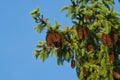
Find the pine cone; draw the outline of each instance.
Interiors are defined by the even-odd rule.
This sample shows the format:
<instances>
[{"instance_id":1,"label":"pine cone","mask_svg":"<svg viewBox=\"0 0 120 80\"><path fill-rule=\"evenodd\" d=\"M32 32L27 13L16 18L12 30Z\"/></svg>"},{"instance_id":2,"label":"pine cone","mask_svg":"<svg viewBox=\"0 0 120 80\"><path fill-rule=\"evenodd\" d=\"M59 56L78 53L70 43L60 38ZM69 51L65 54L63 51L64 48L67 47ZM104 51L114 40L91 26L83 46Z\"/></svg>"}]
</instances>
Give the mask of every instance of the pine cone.
<instances>
[{"instance_id":1,"label":"pine cone","mask_svg":"<svg viewBox=\"0 0 120 80\"><path fill-rule=\"evenodd\" d=\"M112 38L111 40L111 35L108 34L107 37L107 44L109 48L112 48L113 47Z\"/></svg>"},{"instance_id":2,"label":"pine cone","mask_svg":"<svg viewBox=\"0 0 120 80\"><path fill-rule=\"evenodd\" d=\"M102 42L104 45L108 45L109 48L112 48L113 47L112 38L111 40L111 36L112 35L108 34L103 33L102 36Z\"/></svg>"},{"instance_id":3,"label":"pine cone","mask_svg":"<svg viewBox=\"0 0 120 80\"><path fill-rule=\"evenodd\" d=\"M61 37L59 33L55 32L54 34L55 38L54 37L53 42L55 46L56 47L60 47L61 45Z\"/></svg>"},{"instance_id":4,"label":"pine cone","mask_svg":"<svg viewBox=\"0 0 120 80\"><path fill-rule=\"evenodd\" d=\"M118 35L117 30L113 28L111 32L111 36L113 37L113 41L116 43L118 40Z\"/></svg>"},{"instance_id":5,"label":"pine cone","mask_svg":"<svg viewBox=\"0 0 120 80\"><path fill-rule=\"evenodd\" d=\"M57 32L49 32L46 37L46 40L47 46L52 47L64 47L64 37L62 36Z\"/></svg>"},{"instance_id":6,"label":"pine cone","mask_svg":"<svg viewBox=\"0 0 120 80\"><path fill-rule=\"evenodd\" d=\"M71 63L71 68L75 68L76 63L75 60L72 60Z\"/></svg>"},{"instance_id":7,"label":"pine cone","mask_svg":"<svg viewBox=\"0 0 120 80\"><path fill-rule=\"evenodd\" d=\"M54 47L53 39L55 38L54 34L55 33L51 32L47 34L46 39L47 46L52 47Z\"/></svg>"},{"instance_id":8,"label":"pine cone","mask_svg":"<svg viewBox=\"0 0 120 80\"><path fill-rule=\"evenodd\" d=\"M113 64L115 58L114 53L113 51L111 54L110 52L109 59L110 63Z\"/></svg>"},{"instance_id":9,"label":"pine cone","mask_svg":"<svg viewBox=\"0 0 120 80\"><path fill-rule=\"evenodd\" d=\"M84 38L87 39L89 35L89 28L86 27L84 30Z\"/></svg>"},{"instance_id":10,"label":"pine cone","mask_svg":"<svg viewBox=\"0 0 120 80\"><path fill-rule=\"evenodd\" d=\"M83 29L80 25L78 28L77 26L77 31L79 39L82 40L83 38Z\"/></svg>"},{"instance_id":11,"label":"pine cone","mask_svg":"<svg viewBox=\"0 0 120 80\"><path fill-rule=\"evenodd\" d=\"M107 43L107 34L103 33L102 36L102 42L105 46Z\"/></svg>"},{"instance_id":12,"label":"pine cone","mask_svg":"<svg viewBox=\"0 0 120 80\"><path fill-rule=\"evenodd\" d=\"M92 44L90 43L87 45L88 51L94 51L94 48Z\"/></svg>"},{"instance_id":13,"label":"pine cone","mask_svg":"<svg viewBox=\"0 0 120 80\"><path fill-rule=\"evenodd\" d=\"M113 75L115 79L120 79L120 73L117 72L113 70Z\"/></svg>"}]
</instances>

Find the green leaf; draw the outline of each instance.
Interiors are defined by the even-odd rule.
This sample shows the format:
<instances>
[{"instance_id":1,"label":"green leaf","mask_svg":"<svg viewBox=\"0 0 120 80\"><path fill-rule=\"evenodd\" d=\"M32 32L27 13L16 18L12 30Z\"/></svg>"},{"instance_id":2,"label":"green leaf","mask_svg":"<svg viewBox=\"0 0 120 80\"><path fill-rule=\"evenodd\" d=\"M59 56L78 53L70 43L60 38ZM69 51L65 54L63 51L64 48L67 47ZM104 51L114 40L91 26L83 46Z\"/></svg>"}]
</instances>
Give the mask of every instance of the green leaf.
<instances>
[{"instance_id":1,"label":"green leaf","mask_svg":"<svg viewBox=\"0 0 120 80\"><path fill-rule=\"evenodd\" d=\"M73 43L75 49L78 49L78 44L77 43Z\"/></svg>"},{"instance_id":2,"label":"green leaf","mask_svg":"<svg viewBox=\"0 0 120 80\"><path fill-rule=\"evenodd\" d=\"M93 72L93 68L91 66L89 69L90 72Z\"/></svg>"},{"instance_id":3,"label":"green leaf","mask_svg":"<svg viewBox=\"0 0 120 80\"><path fill-rule=\"evenodd\" d=\"M103 31L107 34L109 34L111 30L111 26L108 21L105 21L104 24L105 30Z\"/></svg>"},{"instance_id":4,"label":"green leaf","mask_svg":"<svg viewBox=\"0 0 120 80\"><path fill-rule=\"evenodd\" d=\"M71 16L72 21L74 19L76 19L76 16L78 15L74 14Z\"/></svg>"},{"instance_id":5,"label":"green leaf","mask_svg":"<svg viewBox=\"0 0 120 80\"><path fill-rule=\"evenodd\" d=\"M61 10L62 12L68 9L67 5L66 7L65 5Z\"/></svg>"},{"instance_id":6,"label":"green leaf","mask_svg":"<svg viewBox=\"0 0 120 80\"><path fill-rule=\"evenodd\" d=\"M60 25L56 19L55 22L54 28L55 30L58 29L60 29L58 28L62 25L61 24Z\"/></svg>"},{"instance_id":7,"label":"green leaf","mask_svg":"<svg viewBox=\"0 0 120 80\"><path fill-rule=\"evenodd\" d=\"M75 8L75 14L78 14L79 13L79 9L77 5Z\"/></svg>"},{"instance_id":8,"label":"green leaf","mask_svg":"<svg viewBox=\"0 0 120 80\"><path fill-rule=\"evenodd\" d=\"M104 15L98 14L94 16L97 16L95 17L101 20L102 20L106 17L102 16Z\"/></svg>"},{"instance_id":9,"label":"green leaf","mask_svg":"<svg viewBox=\"0 0 120 80\"><path fill-rule=\"evenodd\" d=\"M68 51L65 56L65 59L68 60L69 60L70 56L70 53Z\"/></svg>"},{"instance_id":10,"label":"green leaf","mask_svg":"<svg viewBox=\"0 0 120 80\"><path fill-rule=\"evenodd\" d=\"M31 16L32 14L32 18L36 20L38 16L39 18L40 14L39 8L37 8L30 12Z\"/></svg>"},{"instance_id":11,"label":"green leaf","mask_svg":"<svg viewBox=\"0 0 120 80\"><path fill-rule=\"evenodd\" d=\"M88 26L89 30L94 30L94 26L96 26L97 25L97 23L96 24L90 25ZM94 25L94 26L93 25Z\"/></svg>"},{"instance_id":12,"label":"green leaf","mask_svg":"<svg viewBox=\"0 0 120 80\"><path fill-rule=\"evenodd\" d=\"M39 13L39 8L37 8L35 9L29 13L32 15L33 14Z\"/></svg>"},{"instance_id":13,"label":"green leaf","mask_svg":"<svg viewBox=\"0 0 120 80\"><path fill-rule=\"evenodd\" d=\"M36 50L34 53L34 57L37 59L41 53L42 50Z\"/></svg>"},{"instance_id":14,"label":"green leaf","mask_svg":"<svg viewBox=\"0 0 120 80\"><path fill-rule=\"evenodd\" d=\"M96 34L99 39L101 39L102 33L99 32L97 33Z\"/></svg>"},{"instance_id":15,"label":"green leaf","mask_svg":"<svg viewBox=\"0 0 120 80\"><path fill-rule=\"evenodd\" d=\"M103 1L106 3L104 3L106 8L110 9L108 10L113 10L114 9L114 5L113 1Z\"/></svg>"},{"instance_id":16,"label":"green leaf","mask_svg":"<svg viewBox=\"0 0 120 80\"><path fill-rule=\"evenodd\" d=\"M37 25L35 28L36 32L38 32L39 33L43 31L45 27L41 24Z\"/></svg>"},{"instance_id":17,"label":"green leaf","mask_svg":"<svg viewBox=\"0 0 120 80\"><path fill-rule=\"evenodd\" d=\"M44 62L48 57L47 53L45 51L41 51L40 59Z\"/></svg>"},{"instance_id":18,"label":"green leaf","mask_svg":"<svg viewBox=\"0 0 120 80\"><path fill-rule=\"evenodd\" d=\"M85 46L85 42L83 40L80 45L79 44L80 48L83 48Z\"/></svg>"},{"instance_id":19,"label":"green leaf","mask_svg":"<svg viewBox=\"0 0 120 80\"><path fill-rule=\"evenodd\" d=\"M84 76L83 69L79 69L81 70L80 73L79 78L80 80L84 80Z\"/></svg>"},{"instance_id":20,"label":"green leaf","mask_svg":"<svg viewBox=\"0 0 120 80\"><path fill-rule=\"evenodd\" d=\"M38 48L44 47L46 43L46 42L41 41L35 46Z\"/></svg>"},{"instance_id":21,"label":"green leaf","mask_svg":"<svg viewBox=\"0 0 120 80\"><path fill-rule=\"evenodd\" d=\"M46 25L48 29L51 27L50 23L47 23Z\"/></svg>"},{"instance_id":22,"label":"green leaf","mask_svg":"<svg viewBox=\"0 0 120 80\"><path fill-rule=\"evenodd\" d=\"M57 55L57 53L59 49L49 48L50 53L50 57L53 57L53 54Z\"/></svg>"},{"instance_id":23,"label":"green leaf","mask_svg":"<svg viewBox=\"0 0 120 80\"><path fill-rule=\"evenodd\" d=\"M85 54L85 49L83 47L81 50L82 56L86 55Z\"/></svg>"},{"instance_id":24,"label":"green leaf","mask_svg":"<svg viewBox=\"0 0 120 80\"><path fill-rule=\"evenodd\" d=\"M37 16L38 15L34 14L33 13L32 18L37 21Z\"/></svg>"},{"instance_id":25,"label":"green leaf","mask_svg":"<svg viewBox=\"0 0 120 80\"><path fill-rule=\"evenodd\" d=\"M91 16L93 13L93 11L91 10L84 10L82 13L87 16Z\"/></svg>"},{"instance_id":26,"label":"green leaf","mask_svg":"<svg viewBox=\"0 0 120 80\"><path fill-rule=\"evenodd\" d=\"M68 8L68 13L66 15L67 17L71 15L73 11L73 7L71 6L69 7Z\"/></svg>"}]
</instances>

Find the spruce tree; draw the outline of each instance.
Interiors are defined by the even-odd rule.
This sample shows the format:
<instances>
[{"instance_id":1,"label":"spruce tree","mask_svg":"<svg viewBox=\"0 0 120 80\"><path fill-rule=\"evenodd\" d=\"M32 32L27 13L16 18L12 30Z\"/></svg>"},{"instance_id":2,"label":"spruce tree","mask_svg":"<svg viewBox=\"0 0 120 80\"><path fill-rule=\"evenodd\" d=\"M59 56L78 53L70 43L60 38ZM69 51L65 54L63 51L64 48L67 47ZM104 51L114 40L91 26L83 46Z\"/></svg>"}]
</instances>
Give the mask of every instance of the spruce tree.
<instances>
[{"instance_id":1,"label":"spruce tree","mask_svg":"<svg viewBox=\"0 0 120 80\"><path fill-rule=\"evenodd\" d=\"M62 65L65 61L69 62L71 64L71 68L76 68L76 72L78 77L78 80L120 80L120 61L118 55L119 57L120 51L120 13L115 12L114 9L115 4L114 0L71 0L71 5L67 6L65 6L60 10L62 11L67 10L67 14L66 15L67 17L71 17L71 22L72 20L73 24L70 28L70 26L65 26L62 30L60 29L61 25L56 20L54 26L51 26L47 17L46 19L43 14L39 11L39 7L31 12L30 13L35 21L35 22L39 24L35 27L36 32L40 33L45 30L47 35L46 36L46 41L41 41L36 45L37 49L35 50L34 55L36 58L40 57L40 59L44 62L49 56L50 55L55 55L57 60L58 65Z\"/></svg>"}]
</instances>

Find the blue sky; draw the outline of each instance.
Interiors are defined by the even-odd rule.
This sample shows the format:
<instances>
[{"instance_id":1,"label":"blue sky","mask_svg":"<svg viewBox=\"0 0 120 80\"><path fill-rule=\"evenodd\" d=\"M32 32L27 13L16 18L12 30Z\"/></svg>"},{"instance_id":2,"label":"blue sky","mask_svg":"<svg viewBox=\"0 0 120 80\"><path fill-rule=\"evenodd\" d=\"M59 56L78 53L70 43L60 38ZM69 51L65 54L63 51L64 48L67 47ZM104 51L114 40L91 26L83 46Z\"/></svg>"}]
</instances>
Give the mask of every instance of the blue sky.
<instances>
[{"instance_id":1,"label":"blue sky","mask_svg":"<svg viewBox=\"0 0 120 80\"><path fill-rule=\"evenodd\" d=\"M35 47L39 40L45 40L45 36L44 33L40 34L37 34L34 29L35 24L36 25L34 21L31 17L29 13L31 11L35 8L40 7L41 12L45 15L45 16L50 18L49 22L53 23L55 19L59 21L59 23L63 25L64 26L69 26L72 24L70 20L70 18L66 18L65 16L65 12L63 13L60 12L60 9L64 6L70 4L70 1L68 0L43 0L1 0L0 3L0 11L1 9L0 18L0 80L77 80L75 69L71 69L70 64L69 65L66 61L64 64L64 66L58 66L55 58L49 58L43 63L38 59L37 61L33 56L33 52L35 49ZM115 11L120 12L120 4L116 3Z\"/></svg>"}]
</instances>

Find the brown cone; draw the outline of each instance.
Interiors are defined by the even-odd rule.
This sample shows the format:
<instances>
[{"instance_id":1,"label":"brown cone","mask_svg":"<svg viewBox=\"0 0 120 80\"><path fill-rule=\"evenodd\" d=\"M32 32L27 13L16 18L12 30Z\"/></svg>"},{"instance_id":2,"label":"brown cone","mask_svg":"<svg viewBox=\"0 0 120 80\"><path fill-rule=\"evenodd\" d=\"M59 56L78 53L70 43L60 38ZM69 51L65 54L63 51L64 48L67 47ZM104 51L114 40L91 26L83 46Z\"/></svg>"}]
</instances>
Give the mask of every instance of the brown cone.
<instances>
[{"instance_id":1,"label":"brown cone","mask_svg":"<svg viewBox=\"0 0 120 80\"><path fill-rule=\"evenodd\" d=\"M111 36L113 37L113 41L116 43L118 40L118 35L117 30L113 28L111 32Z\"/></svg>"},{"instance_id":2,"label":"brown cone","mask_svg":"<svg viewBox=\"0 0 120 80\"><path fill-rule=\"evenodd\" d=\"M47 34L46 39L47 46L52 47L54 47L53 40L55 37L53 32L51 32Z\"/></svg>"},{"instance_id":3,"label":"brown cone","mask_svg":"<svg viewBox=\"0 0 120 80\"><path fill-rule=\"evenodd\" d=\"M75 60L72 60L71 63L71 68L75 68L76 63Z\"/></svg>"},{"instance_id":4,"label":"brown cone","mask_svg":"<svg viewBox=\"0 0 120 80\"><path fill-rule=\"evenodd\" d=\"M113 64L115 57L114 56L114 52L112 52L111 54L110 52L109 59L110 63Z\"/></svg>"},{"instance_id":5,"label":"brown cone","mask_svg":"<svg viewBox=\"0 0 120 80\"><path fill-rule=\"evenodd\" d=\"M59 33L55 32L54 34L55 38L54 37L53 42L55 46L56 47L60 47L61 45L61 37Z\"/></svg>"},{"instance_id":6,"label":"brown cone","mask_svg":"<svg viewBox=\"0 0 120 80\"><path fill-rule=\"evenodd\" d=\"M82 40L83 38L83 29L80 25L78 28L77 26L77 31L79 39Z\"/></svg>"},{"instance_id":7,"label":"brown cone","mask_svg":"<svg viewBox=\"0 0 120 80\"><path fill-rule=\"evenodd\" d=\"M110 35L108 33L107 38L107 44L109 48L112 48L113 46L112 40Z\"/></svg>"},{"instance_id":8,"label":"brown cone","mask_svg":"<svg viewBox=\"0 0 120 80\"><path fill-rule=\"evenodd\" d=\"M107 43L107 34L103 33L102 36L102 42L105 46Z\"/></svg>"},{"instance_id":9,"label":"brown cone","mask_svg":"<svg viewBox=\"0 0 120 80\"><path fill-rule=\"evenodd\" d=\"M86 27L84 30L84 38L87 39L89 35L89 28Z\"/></svg>"},{"instance_id":10,"label":"brown cone","mask_svg":"<svg viewBox=\"0 0 120 80\"><path fill-rule=\"evenodd\" d=\"M52 47L63 47L64 45L64 37L62 36L57 32L49 32L46 37L46 40L47 46Z\"/></svg>"},{"instance_id":11,"label":"brown cone","mask_svg":"<svg viewBox=\"0 0 120 80\"><path fill-rule=\"evenodd\" d=\"M120 79L120 73L117 72L113 70L113 75L115 79Z\"/></svg>"},{"instance_id":12,"label":"brown cone","mask_svg":"<svg viewBox=\"0 0 120 80\"><path fill-rule=\"evenodd\" d=\"M88 51L94 51L94 48L92 44L90 43L87 45Z\"/></svg>"}]
</instances>

